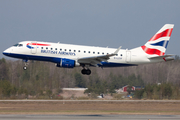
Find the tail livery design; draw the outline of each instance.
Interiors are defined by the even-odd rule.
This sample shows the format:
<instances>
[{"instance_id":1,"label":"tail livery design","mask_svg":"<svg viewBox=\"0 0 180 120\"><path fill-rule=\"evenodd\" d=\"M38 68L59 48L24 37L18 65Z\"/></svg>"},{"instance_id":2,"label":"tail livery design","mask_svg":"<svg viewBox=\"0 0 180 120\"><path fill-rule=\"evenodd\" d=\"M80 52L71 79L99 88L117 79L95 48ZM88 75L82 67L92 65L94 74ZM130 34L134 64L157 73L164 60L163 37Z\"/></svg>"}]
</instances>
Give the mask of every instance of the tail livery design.
<instances>
[{"instance_id":1,"label":"tail livery design","mask_svg":"<svg viewBox=\"0 0 180 120\"><path fill-rule=\"evenodd\" d=\"M164 55L169 41L174 25L172 24L166 24L150 39L145 45L141 46L141 47L146 54L151 55L155 55L162 56Z\"/></svg>"}]
</instances>

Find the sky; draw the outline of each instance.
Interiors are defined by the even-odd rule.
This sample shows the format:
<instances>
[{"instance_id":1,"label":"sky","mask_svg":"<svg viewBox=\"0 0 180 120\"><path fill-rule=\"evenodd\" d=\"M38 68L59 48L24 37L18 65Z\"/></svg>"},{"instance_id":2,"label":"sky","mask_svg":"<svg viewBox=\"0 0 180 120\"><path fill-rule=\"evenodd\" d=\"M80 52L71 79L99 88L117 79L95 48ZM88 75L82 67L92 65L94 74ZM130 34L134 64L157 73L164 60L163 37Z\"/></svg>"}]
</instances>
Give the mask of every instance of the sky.
<instances>
[{"instance_id":1,"label":"sky","mask_svg":"<svg viewBox=\"0 0 180 120\"><path fill-rule=\"evenodd\" d=\"M0 58L5 57L3 58L9 59L2 54L3 51L9 47L19 42L29 40L35 41L56 42L72 44L95 46L115 48L122 46L122 49L130 49L144 45L164 24L175 24L166 52L166 54L180 55L180 42L179 38L180 26L180 0L0 0Z\"/></svg>"}]
</instances>

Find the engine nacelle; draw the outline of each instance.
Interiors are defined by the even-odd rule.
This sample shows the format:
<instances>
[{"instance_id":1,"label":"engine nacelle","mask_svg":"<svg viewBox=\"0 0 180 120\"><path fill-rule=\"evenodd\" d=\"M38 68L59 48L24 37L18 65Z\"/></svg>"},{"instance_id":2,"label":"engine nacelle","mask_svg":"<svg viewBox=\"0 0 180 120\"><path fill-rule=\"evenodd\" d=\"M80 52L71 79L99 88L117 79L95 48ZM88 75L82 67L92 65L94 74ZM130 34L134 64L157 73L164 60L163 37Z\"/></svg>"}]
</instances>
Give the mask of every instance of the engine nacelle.
<instances>
[{"instance_id":1,"label":"engine nacelle","mask_svg":"<svg viewBox=\"0 0 180 120\"><path fill-rule=\"evenodd\" d=\"M74 60L62 58L59 64L55 65L58 67L70 68L74 68L75 66L79 66L79 63L78 63Z\"/></svg>"}]
</instances>

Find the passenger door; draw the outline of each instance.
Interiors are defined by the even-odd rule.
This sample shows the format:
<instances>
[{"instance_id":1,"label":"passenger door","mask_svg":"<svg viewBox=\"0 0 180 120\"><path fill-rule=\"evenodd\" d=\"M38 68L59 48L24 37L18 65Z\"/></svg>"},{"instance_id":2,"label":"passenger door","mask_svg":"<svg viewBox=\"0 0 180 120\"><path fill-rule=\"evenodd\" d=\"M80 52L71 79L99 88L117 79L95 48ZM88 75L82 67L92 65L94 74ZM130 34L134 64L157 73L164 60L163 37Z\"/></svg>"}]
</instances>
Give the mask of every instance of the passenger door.
<instances>
[{"instance_id":1,"label":"passenger door","mask_svg":"<svg viewBox=\"0 0 180 120\"><path fill-rule=\"evenodd\" d=\"M31 52L32 54L36 54L37 50L37 43L36 42L32 42L31 45L32 45L31 50Z\"/></svg>"}]
</instances>

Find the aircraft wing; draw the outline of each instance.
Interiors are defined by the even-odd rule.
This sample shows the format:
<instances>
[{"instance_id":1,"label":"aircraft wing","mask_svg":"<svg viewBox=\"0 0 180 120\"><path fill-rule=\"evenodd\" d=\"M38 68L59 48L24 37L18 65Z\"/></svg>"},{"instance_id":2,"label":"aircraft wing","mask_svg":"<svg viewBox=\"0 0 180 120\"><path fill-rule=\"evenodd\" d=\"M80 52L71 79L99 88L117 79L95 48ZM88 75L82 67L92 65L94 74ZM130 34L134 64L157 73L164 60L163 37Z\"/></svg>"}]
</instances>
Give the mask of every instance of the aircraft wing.
<instances>
[{"instance_id":1,"label":"aircraft wing","mask_svg":"<svg viewBox=\"0 0 180 120\"><path fill-rule=\"evenodd\" d=\"M121 48L121 45L114 53L105 55L97 56L90 57L80 58L77 60L78 62L83 64L92 65L98 67L97 63L98 64L100 64L100 66L102 61L109 62L106 60L110 59L110 57L114 56L118 53Z\"/></svg>"}]
</instances>

